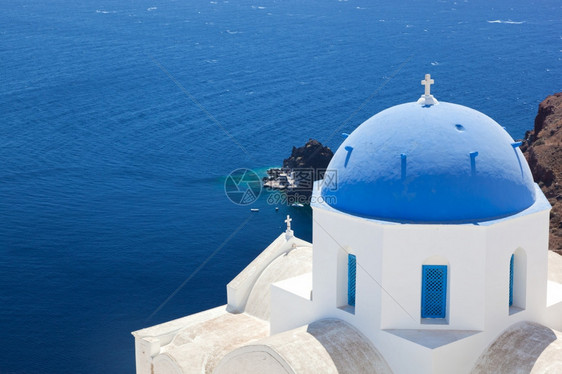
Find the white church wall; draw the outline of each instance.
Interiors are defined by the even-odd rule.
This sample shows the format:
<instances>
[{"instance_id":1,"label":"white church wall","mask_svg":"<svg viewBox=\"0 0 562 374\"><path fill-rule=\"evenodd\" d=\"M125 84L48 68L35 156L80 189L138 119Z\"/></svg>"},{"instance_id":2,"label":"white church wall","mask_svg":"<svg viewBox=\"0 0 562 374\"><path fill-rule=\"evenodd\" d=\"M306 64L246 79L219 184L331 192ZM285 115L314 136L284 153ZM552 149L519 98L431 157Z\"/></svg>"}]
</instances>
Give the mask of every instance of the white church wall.
<instances>
[{"instance_id":1,"label":"white church wall","mask_svg":"<svg viewBox=\"0 0 562 374\"><path fill-rule=\"evenodd\" d=\"M358 326L363 329L373 330L375 331L381 328L380 324L381 314L380 310L381 298L384 293L380 286L380 277L381 268L380 253L378 250L374 253L362 255L363 265L357 269L357 278L355 315ZM358 256L358 261L361 259Z\"/></svg>"},{"instance_id":2,"label":"white church wall","mask_svg":"<svg viewBox=\"0 0 562 374\"><path fill-rule=\"evenodd\" d=\"M441 373L454 372L459 364L468 372L484 348L508 326L518 321L529 318L544 323L555 318L545 312L548 223L548 209L543 207L507 219L475 224L448 225L400 224L381 222L352 216L316 204L314 211L314 240L313 271L316 317L334 317L342 319L361 329L381 351L395 372ZM421 320L422 265L447 265L447 318ZM394 337L389 339L381 329L439 330L482 331L476 335L427 351L427 347ZM347 253L357 255L357 278L356 305L354 309L344 308L347 289ZM514 305L525 309L520 312L509 314L509 258L515 252ZM412 360L402 360L405 351ZM417 361L416 367L409 367L410 363ZM530 289L539 290L531 296ZM531 303L537 307L526 307ZM335 280L331 272L336 272Z\"/></svg>"},{"instance_id":3,"label":"white church wall","mask_svg":"<svg viewBox=\"0 0 562 374\"><path fill-rule=\"evenodd\" d=\"M317 320L314 307L312 300L312 274L310 273L281 281L271 285L271 305L270 328L270 335L276 334L296 328L313 322Z\"/></svg>"},{"instance_id":4,"label":"white church wall","mask_svg":"<svg viewBox=\"0 0 562 374\"><path fill-rule=\"evenodd\" d=\"M369 332L365 334L372 340L374 344L381 353L394 373L407 373L428 374L433 373L433 361L430 349L421 345L415 344L390 333L382 331L375 332Z\"/></svg>"},{"instance_id":5,"label":"white church wall","mask_svg":"<svg viewBox=\"0 0 562 374\"><path fill-rule=\"evenodd\" d=\"M336 296L334 290L337 290L337 277L334 275L338 267L337 260L340 249L337 243L330 237L329 232L333 229L333 225L330 223L329 214L317 210L313 211L313 243L315 243L313 247L313 300L316 308L323 310L331 309L336 303Z\"/></svg>"},{"instance_id":6,"label":"white church wall","mask_svg":"<svg viewBox=\"0 0 562 374\"><path fill-rule=\"evenodd\" d=\"M547 308L545 321L545 325L555 330L562 331L562 256L549 251L548 255L549 267L549 273L547 285Z\"/></svg>"},{"instance_id":7,"label":"white church wall","mask_svg":"<svg viewBox=\"0 0 562 374\"><path fill-rule=\"evenodd\" d=\"M499 221L488 226L486 245L486 325L487 331L494 331L498 333L509 325L524 320L529 320L544 324L544 315L546 303L546 293L548 258L548 210ZM509 308L509 263L512 254L515 254L514 261L514 306Z\"/></svg>"},{"instance_id":8,"label":"white church wall","mask_svg":"<svg viewBox=\"0 0 562 374\"><path fill-rule=\"evenodd\" d=\"M448 374L452 373L459 374L466 374L470 373L483 350L486 345L486 337L484 333L479 333L456 342L452 344L444 345L435 349L432 353L433 359L433 374Z\"/></svg>"},{"instance_id":9,"label":"white church wall","mask_svg":"<svg viewBox=\"0 0 562 374\"><path fill-rule=\"evenodd\" d=\"M374 343L380 350L391 367L394 373L441 374L448 374L452 373L459 374L469 373L471 369L485 347L487 340L484 332L465 330L434 331L412 330L381 330L372 339Z\"/></svg>"},{"instance_id":10,"label":"white church wall","mask_svg":"<svg viewBox=\"0 0 562 374\"><path fill-rule=\"evenodd\" d=\"M483 245L485 241L485 229L474 225L404 225L384 225L383 286L386 291L382 297L382 316L381 327L387 329L393 328L412 329L455 329L478 330L483 328L484 319L483 298L484 282ZM421 319L422 264L447 265L447 311L445 319Z\"/></svg>"},{"instance_id":11,"label":"white church wall","mask_svg":"<svg viewBox=\"0 0 562 374\"><path fill-rule=\"evenodd\" d=\"M313 265L313 300L320 313L325 317L331 316L344 319L357 326L362 319L361 315L368 316L369 321L379 321L380 290L379 283L381 267L382 229L371 222L351 216L327 211L320 209L315 209L313 227L314 244ZM355 307L347 307L347 262L349 253L356 255L357 260L356 277L356 288Z\"/></svg>"},{"instance_id":12,"label":"white church wall","mask_svg":"<svg viewBox=\"0 0 562 374\"><path fill-rule=\"evenodd\" d=\"M547 308L544 325L556 330L562 331L562 284L552 281L548 281L547 286L548 297L547 302Z\"/></svg>"}]
</instances>

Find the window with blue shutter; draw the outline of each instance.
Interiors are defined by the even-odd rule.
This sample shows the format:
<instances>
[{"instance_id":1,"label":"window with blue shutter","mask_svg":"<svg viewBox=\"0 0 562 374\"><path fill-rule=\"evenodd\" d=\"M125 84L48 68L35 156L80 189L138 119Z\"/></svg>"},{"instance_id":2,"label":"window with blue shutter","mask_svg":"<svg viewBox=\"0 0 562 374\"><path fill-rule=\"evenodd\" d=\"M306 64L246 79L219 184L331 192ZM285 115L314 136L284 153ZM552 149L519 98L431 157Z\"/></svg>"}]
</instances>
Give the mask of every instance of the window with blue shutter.
<instances>
[{"instance_id":1,"label":"window with blue shutter","mask_svg":"<svg viewBox=\"0 0 562 374\"><path fill-rule=\"evenodd\" d=\"M514 254L512 254L510 260L510 264L509 283L509 306L511 307L513 304L513 288L514 268Z\"/></svg>"},{"instance_id":2,"label":"window with blue shutter","mask_svg":"<svg viewBox=\"0 0 562 374\"><path fill-rule=\"evenodd\" d=\"M348 305L355 306L356 276L356 256L349 253L348 258Z\"/></svg>"},{"instance_id":3,"label":"window with blue shutter","mask_svg":"<svg viewBox=\"0 0 562 374\"><path fill-rule=\"evenodd\" d=\"M447 279L447 266L443 265L422 265L422 283L421 318L445 318L446 314Z\"/></svg>"}]
</instances>

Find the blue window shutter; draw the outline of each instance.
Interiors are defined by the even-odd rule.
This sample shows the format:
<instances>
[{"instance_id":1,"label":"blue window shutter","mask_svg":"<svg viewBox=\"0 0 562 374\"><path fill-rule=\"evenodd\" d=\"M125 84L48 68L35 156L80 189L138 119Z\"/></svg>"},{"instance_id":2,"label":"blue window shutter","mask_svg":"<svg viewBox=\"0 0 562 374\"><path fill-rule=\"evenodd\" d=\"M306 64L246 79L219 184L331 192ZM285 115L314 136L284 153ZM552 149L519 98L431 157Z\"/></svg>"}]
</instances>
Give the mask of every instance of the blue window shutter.
<instances>
[{"instance_id":1,"label":"blue window shutter","mask_svg":"<svg viewBox=\"0 0 562 374\"><path fill-rule=\"evenodd\" d=\"M356 256L349 253L348 258L348 305L355 306L356 276Z\"/></svg>"},{"instance_id":2,"label":"blue window shutter","mask_svg":"<svg viewBox=\"0 0 562 374\"><path fill-rule=\"evenodd\" d=\"M422 265L422 298L421 302L422 306L421 315L422 318L445 318L446 314L447 281L447 266L441 265Z\"/></svg>"},{"instance_id":3,"label":"blue window shutter","mask_svg":"<svg viewBox=\"0 0 562 374\"><path fill-rule=\"evenodd\" d=\"M509 306L512 306L513 302L513 288L514 262L514 256L512 253L510 260L510 264L509 283Z\"/></svg>"}]
</instances>

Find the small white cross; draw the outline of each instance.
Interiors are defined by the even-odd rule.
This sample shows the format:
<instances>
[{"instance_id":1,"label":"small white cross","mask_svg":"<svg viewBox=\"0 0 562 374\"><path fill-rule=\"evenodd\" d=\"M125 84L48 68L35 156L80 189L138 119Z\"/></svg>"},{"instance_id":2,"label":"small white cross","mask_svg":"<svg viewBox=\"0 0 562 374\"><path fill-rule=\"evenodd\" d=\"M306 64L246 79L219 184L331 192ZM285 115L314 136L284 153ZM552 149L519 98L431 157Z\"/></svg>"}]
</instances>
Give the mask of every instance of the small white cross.
<instances>
[{"instance_id":1,"label":"small white cross","mask_svg":"<svg viewBox=\"0 0 562 374\"><path fill-rule=\"evenodd\" d=\"M292 220L289 215L287 215L287 219L283 222L286 222L287 224L287 231L290 231L291 229L291 222Z\"/></svg>"},{"instance_id":2,"label":"small white cross","mask_svg":"<svg viewBox=\"0 0 562 374\"><path fill-rule=\"evenodd\" d=\"M430 86L435 83L434 82L433 78L432 80L430 74L426 74L425 77L425 79L421 81L421 85L424 85L425 87L425 95L428 96L430 95Z\"/></svg>"}]
</instances>

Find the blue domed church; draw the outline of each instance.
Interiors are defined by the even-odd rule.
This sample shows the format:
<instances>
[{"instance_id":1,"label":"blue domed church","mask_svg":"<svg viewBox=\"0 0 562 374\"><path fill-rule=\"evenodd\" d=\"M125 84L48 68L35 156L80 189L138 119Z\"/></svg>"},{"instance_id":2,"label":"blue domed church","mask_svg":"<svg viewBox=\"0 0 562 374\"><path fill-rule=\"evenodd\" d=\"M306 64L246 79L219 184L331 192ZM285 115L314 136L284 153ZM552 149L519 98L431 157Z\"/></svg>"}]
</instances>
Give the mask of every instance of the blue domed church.
<instances>
[{"instance_id":1,"label":"blue domed church","mask_svg":"<svg viewBox=\"0 0 562 374\"><path fill-rule=\"evenodd\" d=\"M562 372L562 257L548 251L549 203L535 182L519 145L499 124L485 114L461 105L438 101L430 92L431 78L428 74L422 82L426 90L418 101L394 106L371 117L350 134L336 152L322 181L316 182L311 204L313 209L313 244L295 237L287 216L287 229L227 286L228 304L206 311L134 332L137 373L546 373Z\"/></svg>"}]
</instances>

